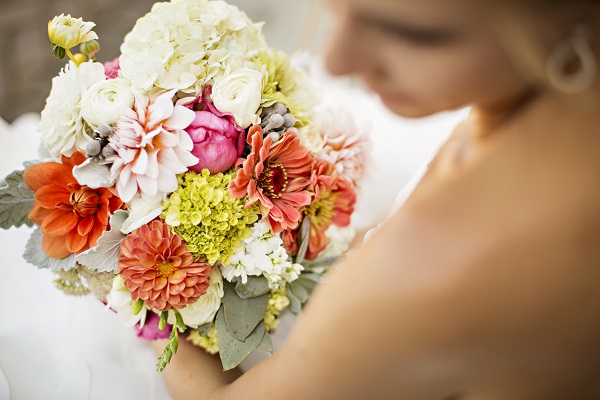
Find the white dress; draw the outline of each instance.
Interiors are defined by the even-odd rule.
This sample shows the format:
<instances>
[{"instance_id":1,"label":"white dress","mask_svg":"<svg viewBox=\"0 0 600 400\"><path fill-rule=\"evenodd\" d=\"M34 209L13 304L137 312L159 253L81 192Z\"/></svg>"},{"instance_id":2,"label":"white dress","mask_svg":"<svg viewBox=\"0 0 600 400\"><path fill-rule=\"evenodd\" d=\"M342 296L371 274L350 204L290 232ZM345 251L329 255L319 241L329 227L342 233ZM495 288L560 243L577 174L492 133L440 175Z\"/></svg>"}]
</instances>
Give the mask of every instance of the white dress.
<instances>
[{"instance_id":1,"label":"white dress","mask_svg":"<svg viewBox=\"0 0 600 400\"><path fill-rule=\"evenodd\" d=\"M148 343L136 337L132 329L124 327L117 316L92 297L78 298L65 296L53 284L54 275L44 270L39 270L23 261L21 255L31 230L26 227L7 231L0 230L0 385L0 400L72 399L85 400L123 399L166 400L170 399L166 386L160 374L155 371L156 358ZM407 178L414 175L423 160L429 159L457 122L464 117L464 112L439 116L423 121L402 120L386 112L381 105L371 97L333 88L330 92L330 102L361 110L357 115L373 121L374 160L356 213L359 229L375 225L386 217L382 210L390 209L395 193L406 184ZM0 175L4 176L13 169L19 168L22 161L36 158L38 137L34 131L40 116L28 115L14 123L12 127L0 120ZM274 336L275 350L281 346L295 320L288 313ZM422 167L395 202L399 204L406 199L425 171ZM265 357L265 353L256 352L242 366L247 369Z\"/></svg>"}]
</instances>

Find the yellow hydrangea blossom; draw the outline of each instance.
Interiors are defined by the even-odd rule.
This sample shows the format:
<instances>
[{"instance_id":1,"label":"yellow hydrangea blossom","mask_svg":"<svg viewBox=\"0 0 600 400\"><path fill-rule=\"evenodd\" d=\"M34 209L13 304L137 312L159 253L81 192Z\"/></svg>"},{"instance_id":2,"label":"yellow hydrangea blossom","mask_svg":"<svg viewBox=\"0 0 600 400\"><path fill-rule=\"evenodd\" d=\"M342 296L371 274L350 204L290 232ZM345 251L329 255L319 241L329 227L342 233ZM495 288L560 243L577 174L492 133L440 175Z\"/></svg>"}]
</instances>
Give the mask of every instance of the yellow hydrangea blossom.
<instances>
[{"instance_id":1,"label":"yellow hydrangea blossom","mask_svg":"<svg viewBox=\"0 0 600 400\"><path fill-rule=\"evenodd\" d=\"M312 100L313 95L311 92L310 84L301 73L291 65L289 58L285 53L271 49L266 49L261 52L251 61L262 68L263 76L263 90L261 106L265 108L269 107L276 103L281 103L285 105L297 120L296 126L301 127L309 124L310 114L313 104L303 104L303 100Z\"/></svg>"},{"instance_id":2,"label":"yellow hydrangea blossom","mask_svg":"<svg viewBox=\"0 0 600 400\"><path fill-rule=\"evenodd\" d=\"M179 176L179 187L163 205L163 211L162 216L173 231L181 236L187 243L187 249L198 258L203 257L211 266L218 261L228 265L230 256L242 245L241 241L251 235L250 226L258 220L258 207L255 205L249 208L244 208L247 198L237 199L229 195L227 188L228 184L236 176L234 171L211 175L205 168L200 175L191 171Z\"/></svg>"},{"instance_id":3,"label":"yellow hydrangea blossom","mask_svg":"<svg viewBox=\"0 0 600 400\"><path fill-rule=\"evenodd\" d=\"M216 329L214 323L205 337L201 336L197 330L192 330L190 334L188 335L187 340L193 344L204 349L208 353L213 355L218 353L218 337Z\"/></svg>"},{"instance_id":4,"label":"yellow hydrangea blossom","mask_svg":"<svg viewBox=\"0 0 600 400\"><path fill-rule=\"evenodd\" d=\"M268 332L275 330L278 326L280 321L278 317L282 310L289 306L290 302L286 294L286 287L271 290L268 302L267 310L264 318L265 326Z\"/></svg>"}]
</instances>

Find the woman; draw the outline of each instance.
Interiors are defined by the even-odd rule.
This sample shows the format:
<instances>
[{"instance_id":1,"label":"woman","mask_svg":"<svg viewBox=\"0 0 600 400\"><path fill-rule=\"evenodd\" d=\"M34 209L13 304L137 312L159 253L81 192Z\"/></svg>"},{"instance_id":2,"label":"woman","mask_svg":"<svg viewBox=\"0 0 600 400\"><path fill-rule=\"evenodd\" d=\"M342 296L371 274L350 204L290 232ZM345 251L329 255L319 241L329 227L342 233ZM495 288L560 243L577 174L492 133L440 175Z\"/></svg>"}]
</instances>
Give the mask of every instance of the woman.
<instances>
[{"instance_id":1,"label":"woman","mask_svg":"<svg viewBox=\"0 0 600 400\"><path fill-rule=\"evenodd\" d=\"M328 68L335 74L359 74L390 109L403 116L418 117L471 104L471 114L436 156L423 180L403 207L381 227L353 257L338 266L314 295L282 350L242 376L220 372L219 361L184 342L165 374L175 398L222 399L585 399L600 398L599 366L600 300L600 179L600 81L597 77L597 59L600 52L600 0L332 0L339 22L338 32L328 55Z\"/></svg>"}]
</instances>

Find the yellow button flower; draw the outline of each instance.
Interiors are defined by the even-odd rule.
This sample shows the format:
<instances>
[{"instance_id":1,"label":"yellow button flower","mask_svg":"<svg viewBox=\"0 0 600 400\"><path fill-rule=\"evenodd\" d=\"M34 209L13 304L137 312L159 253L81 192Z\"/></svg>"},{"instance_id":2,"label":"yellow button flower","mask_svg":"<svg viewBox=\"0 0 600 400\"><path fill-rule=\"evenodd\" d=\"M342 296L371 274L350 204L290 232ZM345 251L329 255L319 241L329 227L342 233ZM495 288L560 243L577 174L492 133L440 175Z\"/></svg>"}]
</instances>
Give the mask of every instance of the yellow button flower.
<instances>
[{"instance_id":1,"label":"yellow button flower","mask_svg":"<svg viewBox=\"0 0 600 400\"><path fill-rule=\"evenodd\" d=\"M96 33L92 31L95 25L93 22L84 22L81 17L77 19L67 15L62 14L48 22L48 35L51 42L58 46L67 50L80 44L88 41L98 39L98 37Z\"/></svg>"}]
</instances>

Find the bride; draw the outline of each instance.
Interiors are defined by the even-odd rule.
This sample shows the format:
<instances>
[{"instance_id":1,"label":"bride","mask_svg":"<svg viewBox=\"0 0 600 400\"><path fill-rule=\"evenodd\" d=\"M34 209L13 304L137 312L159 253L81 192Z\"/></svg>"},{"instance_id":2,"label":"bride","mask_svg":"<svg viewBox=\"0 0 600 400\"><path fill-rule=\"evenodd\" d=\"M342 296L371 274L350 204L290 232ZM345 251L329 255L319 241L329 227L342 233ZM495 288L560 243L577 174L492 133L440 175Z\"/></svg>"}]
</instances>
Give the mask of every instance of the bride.
<instances>
[{"instance_id":1,"label":"bride","mask_svg":"<svg viewBox=\"0 0 600 400\"><path fill-rule=\"evenodd\" d=\"M408 201L350 258L338 266L314 295L280 352L245 373L220 371L220 361L184 341L165 375L174 398L223 399L573 399L600 398L599 366L600 302L600 179L600 83L597 77L597 57L600 52L600 1L593 0L331 0L340 24L328 56L328 67L335 75L358 74L391 110L402 116L420 117L470 104L471 114L440 151Z\"/></svg>"}]
</instances>

